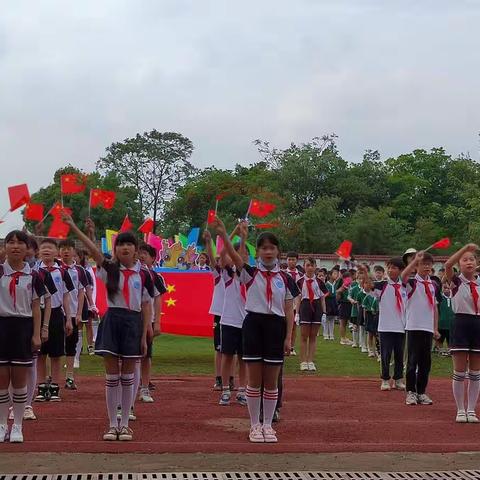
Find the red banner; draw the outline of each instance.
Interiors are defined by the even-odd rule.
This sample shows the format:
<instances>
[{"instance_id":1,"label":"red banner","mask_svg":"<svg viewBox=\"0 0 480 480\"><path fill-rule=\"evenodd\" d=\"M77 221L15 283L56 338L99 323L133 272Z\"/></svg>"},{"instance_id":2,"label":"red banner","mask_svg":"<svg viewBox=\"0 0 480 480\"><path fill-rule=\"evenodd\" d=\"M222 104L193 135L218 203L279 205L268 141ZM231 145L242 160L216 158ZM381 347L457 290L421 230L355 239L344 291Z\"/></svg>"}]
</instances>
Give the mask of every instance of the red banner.
<instances>
[{"instance_id":1,"label":"red banner","mask_svg":"<svg viewBox=\"0 0 480 480\"><path fill-rule=\"evenodd\" d=\"M213 276L207 272L196 272L162 272L168 291L163 296L161 327L162 333L208 337L213 336L213 317L208 313L210 306L213 290ZM97 279L97 306L101 316L105 313L107 306L105 285Z\"/></svg>"}]
</instances>

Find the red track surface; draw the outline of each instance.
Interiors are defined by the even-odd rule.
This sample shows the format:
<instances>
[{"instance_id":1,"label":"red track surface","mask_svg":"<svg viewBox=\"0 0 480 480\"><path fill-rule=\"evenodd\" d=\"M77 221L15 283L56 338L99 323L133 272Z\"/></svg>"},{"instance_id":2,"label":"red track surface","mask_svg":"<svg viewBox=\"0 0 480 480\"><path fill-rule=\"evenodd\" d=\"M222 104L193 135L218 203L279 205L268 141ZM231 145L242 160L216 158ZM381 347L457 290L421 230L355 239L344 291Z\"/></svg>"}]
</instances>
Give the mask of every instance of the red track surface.
<instances>
[{"instance_id":1,"label":"red track surface","mask_svg":"<svg viewBox=\"0 0 480 480\"><path fill-rule=\"evenodd\" d=\"M80 377L78 392L65 392L62 403L35 404L39 420L24 423L25 444L0 444L0 452L136 452L140 453L245 452L381 452L385 451L434 452L480 451L480 425L459 425L454 423L455 410L449 380L432 380L429 391L436 404L432 406L405 406L402 392L379 392L379 380L311 377L287 377L285 398L281 423L276 427L279 438L279 444L252 444L247 441L248 421L246 408L236 405L221 407L217 405L218 393L211 390L211 379L207 377L157 378L156 403L147 405L137 402L138 421L131 423L135 433L133 442L102 442L101 436L107 424L103 390L103 379L98 377Z\"/></svg>"}]
</instances>

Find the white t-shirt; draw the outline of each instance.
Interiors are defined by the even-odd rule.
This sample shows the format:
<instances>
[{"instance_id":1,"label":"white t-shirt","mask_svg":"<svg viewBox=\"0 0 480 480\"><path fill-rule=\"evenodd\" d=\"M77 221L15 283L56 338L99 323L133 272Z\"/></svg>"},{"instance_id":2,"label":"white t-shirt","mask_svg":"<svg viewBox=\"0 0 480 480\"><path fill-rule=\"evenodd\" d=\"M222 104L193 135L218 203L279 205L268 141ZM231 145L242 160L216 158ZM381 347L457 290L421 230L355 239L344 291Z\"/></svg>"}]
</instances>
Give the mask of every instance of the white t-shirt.
<instances>
[{"instance_id":1,"label":"white t-shirt","mask_svg":"<svg viewBox=\"0 0 480 480\"><path fill-rule=\"evenodd\" d=\"M214 286L212 300L210 308L209 313L216 316L221 316L223 311L225 288L224 282L222 277L220 268L217 266L212 270L212 274L214 279Z\"/></svg>"},{"instance_id":2,"label":"white t-shirt","mask_svg":"<svg viewBox=\"0 0 480 480\"><path fill-rule=\"evenodd\" d=\"M246 292L245 290L245 286L241 284L239 276L236 271L230 268L226 268L222 270L222 276L225 287L224 300L224 304L220 323L223 325L227 325L239 328L242 328L244 319L246 315L245 306L246 300L244 296Z\"/></svg>"},{"instance_id":3,"label":"white t-shirt","mask_svg":"<svg viewBox=\"0 0 480 480\"><path fill-rule=\"evenodd\" d=\"M406 324L406 331L419 330L433 333L434 329L434 317L438 301L437 296L437 291L433 283L431 282L430 277L423 279L417 274L413 279L409 279L405 286L407 293ZM429 300L426 291L427 287L431 297L431 301Z\"/></svg>"},{"instance_id":4,"label":"white t-shirt","mask_svg":"<svg viewBox=\"0 0 480 480\"><path fill-rule=\"evenodd\" d=\"M378 332L384 332L405 333L406 320L405 315L405 311L407 296L405 289L400 280L394 282L390 279L383 281L375 282L374 285L373 295L378 299L379 307L379 317ZM399 293L399 298L397 299L396 289Z\"/></svg>"},{"instance_id":5,"label":"white t-shirt","mask_svg":"<svg viewBox=\"0 0 480 480\"><path fill-rule=\"evenodd\" d=\"M455 313L474 315L480 315L480 280L478 276L472 281L475 288L478 294L479 300L477 303L477 308L475 308L474 300L470 286L470 281L465 278L462 274L454 277L452 281L454 285L452 292L452 308Z\"/></svg>"}]
</instances>

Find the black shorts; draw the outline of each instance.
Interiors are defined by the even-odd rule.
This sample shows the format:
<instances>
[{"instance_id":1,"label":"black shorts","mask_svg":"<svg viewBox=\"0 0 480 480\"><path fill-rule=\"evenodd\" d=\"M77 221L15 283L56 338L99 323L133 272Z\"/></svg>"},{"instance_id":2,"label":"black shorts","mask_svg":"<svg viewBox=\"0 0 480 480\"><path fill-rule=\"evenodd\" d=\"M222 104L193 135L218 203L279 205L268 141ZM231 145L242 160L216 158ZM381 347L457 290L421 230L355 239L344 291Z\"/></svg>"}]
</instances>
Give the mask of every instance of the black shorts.
<instances>
[{"instance_id":1,"label":"black shorts","mask_svg":"<svg viewBox=\"0 0 480 480\"><path fill-rule=\"evenodd\" d=\"M79 331L78 326L76 322L76 318L74 316L71 320L73 329L71 335L65 337L65 355L71 357L76 355L76 350L77 344L79 337ZM65 322L66 324L66 319Z\"/></svg>"},{"instance_id":2,"label":"black shorts","mask_svg":"<svg viewBox=\"0 0 480 480\"><path fill-rule=\"evenodd\" d=\"M241 356L243 352L242 343L242 328L240 328L228 325L220 325L221 335L221 350L220 350L222 354L231 355L237 354Z\"/></svg>"},{"instance_id":3,"label":"black shorts","mask_svg":"<svg viewBox=\"0 0 480 480\"><path fill-rule=\"evenodd\" d=\"M215 351L216 351L220 352L221 344L220 320L222 318L218 315L215 315L214 318L213 328L214 334L213 339L214 347Z\"/></svg>"},{"instance_id":4,"label":"black shorts","mask_svg":"<svg viewBox=\"0 0 480 480\"><path fill-rule=\"evenodd\" d=\"M88 308L88 303L86 298L85 297L82 310L81 321L83 323L88 323L89 319L91 318L89 309Z\"/></svg>"},{"instance_id":5,"label":"black shorts","mask_svg":"<svg viewBox=\"0 0 480 480\"><path fill-rule=\"evenodd\" d=\"M352 306L350 302L343 302L339 303L339 310L338 315L341 320L349 321L351 318L351 314Z\"/></svg>"},{"instance_id":6,"label":"black shorts","mask_svg":"<svg viewBox=\"0 0 480 480\"><path fill-rule=\"evenodd\" d=\"M8 365L15 366L31 366L33 362L32 344L33 328L33 321L32 317L0 317L0 366Z\"/></svg>"},{"instance_id":7,"label":"black shorts","mask_svg":"<svg viewBox=\"0 0 480 480\"><path fill-rule=\"evenodd\" d=\"M378 314L374 314L373 312L366 311L365 314L365 328L368 333L377 334L378 330Z\"/></svg>"},{"instance_id":8,"label":"black shorts","mask_svg":"<svg viewBox=\"0 0 480 480\"><path fill-rule=\"evenodd\" d=\"M440 337L438 340L438 341L441 345L446 341L448 346L450 343L450 330L448 329L439 329Z\"/></svg>"},{"instance_id":9,"label":"black shorts","mask_svg":"<svg viewBox=\"0 0 480 480\"><path fill-rule=\"evenodd\" d=\"M286 318L275 315L247 312L242 328L243 344L243 360L247 362L258 362L262 361L268 364L275 364L279 365L283 364L284 358L284 344L286 336Z\"/></svg>"},{"instance_id":10,"label":"black shorts","mask_svg":"<svg viewBox=\"0 0 480 480\"><path fill-rule=\"evenodd\" d=\"M141 346L143 331L143 321L140 313L122 308L109 308L99 325L95 345L95 354L100 355L112 355L127 358L142 358Z\"/></svg>"},{"instance_id":11,"label":"black shorts","mask_svg":"<svg viewBox=\"0 0 480 480\"><path fill-rule=\"evenodd\" d=\"M65 318L62 307L51 308L51 313L48 331L48 340L41 345L41 355L47 355L52 358L57 358L65 355ZM42 310L42 326L44 319L44 310Z\"/></svg>"},{"instance_id":12,"label":"black shorts","mask_svg":"<svg viewBox=\"0 0 480 480\"><path fill-rule=\"evenodd\" d=\"M338 316L338 305L335 297L330 295L328 296L327 296L325 300L326 304L326 314L329 316Z\"/></svg>"},{"instance_id":13,"label":"black shorts","mask_svg":"<svg viewBox=\"0 0 480 480\"><path fill-rule=\"evenodd\" d=\"M462 351L480 353L480 316L467 314L462 314L456 313L450 331L450 343L449 347L452 352L458 351Z\"/></svg>"},{"instance_id":14,"label":"black shorts","mask_svg":"<svg viewBox=\"0 0 480 480\"><path fill-rule=\"evenodd\" d=\"M357 323L357 325L361 326L365 326L365 316L364 318L365 312L362 306L358 306Z\"/></svg>"},{"instance_id":15,"label":"black shorts","mask_svg":"<svg viewBox=\"0 0 480 480\"><path fill-rule=\"evenodd\" d=\"M321 302L320 300L314 300L312 305L308 299L303 299L300 304L299 311L300 321L300 325L307 325L316 324L320 325L322 322L322 318L323 312Z\"/></svg>"}]
</instances>

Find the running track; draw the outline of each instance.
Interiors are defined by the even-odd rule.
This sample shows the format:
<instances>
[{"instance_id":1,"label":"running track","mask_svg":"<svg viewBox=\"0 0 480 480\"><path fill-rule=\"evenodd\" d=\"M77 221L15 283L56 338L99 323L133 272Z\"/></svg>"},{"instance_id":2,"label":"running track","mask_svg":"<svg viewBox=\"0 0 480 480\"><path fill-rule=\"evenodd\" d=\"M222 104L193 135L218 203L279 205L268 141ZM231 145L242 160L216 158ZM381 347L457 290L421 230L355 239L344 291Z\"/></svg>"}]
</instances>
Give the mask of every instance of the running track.
<instances>
[{"instance_id":1,"label":"running track","mask_svg":"<svg viewBox=\"0 0 480 480\"><path fill-rule=\"evenodd\" d=\"M78 379L79 391L65 392L62 403L35 404L38 420L24 423L25 444L0 444L0 452L101 452L110 453L131 452L144 453L285 452L386 452L393 451L416 452L437 452L480 451L480 424L458 425L454 423L455 410L449 380L432 380L429 390L434 402L434 406L405 406L402 392L379 392L379 380L342 378L336 379L315 376L288 377L281 423L276 427L279 438L278 445L250 444L246 439L248 424L246 407L236 405L221 407L217 405L218 393L211 390L212 380L208 377L158 377L154 380L157 386L155 394L156 402L148 405L137 403L138 420L131 425L135 434L133 442L105 442L100 439L107 424L102 377L82 377Z\"/></svg>"}]
</instances>

